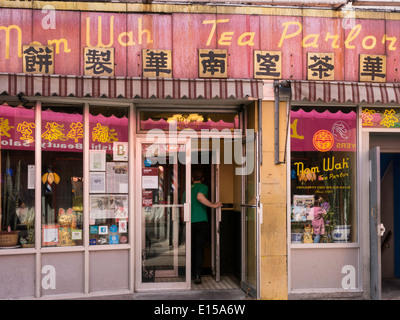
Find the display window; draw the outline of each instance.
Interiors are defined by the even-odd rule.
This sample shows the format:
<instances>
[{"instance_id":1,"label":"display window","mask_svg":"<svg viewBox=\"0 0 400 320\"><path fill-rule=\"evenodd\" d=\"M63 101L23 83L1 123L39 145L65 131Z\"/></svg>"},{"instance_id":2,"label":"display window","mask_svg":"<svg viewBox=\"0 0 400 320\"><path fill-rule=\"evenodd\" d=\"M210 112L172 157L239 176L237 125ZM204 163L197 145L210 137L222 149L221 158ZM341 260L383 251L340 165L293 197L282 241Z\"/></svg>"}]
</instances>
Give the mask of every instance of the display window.
<instances>
[{"instance_id":1,"label":"display window","mask_svg":"<svg viewBox=\"0 0 400 320\"><path fill-rule=\"evenodd\" d=\"M1 183L0 234L0 248L9 248L32 247L35 245L35 148L34 140L35 134L35 110L31 107L0 105L0 161Z\"/></svg>"},{"instance_id":2,"label":"display window","mask_svg":"<svg viewBox=\"0 0 400 320\"><path fill-rule=\"evenodd\" d=\"M40 180L41 227L39 231L41 242L38 247L57 247L82 246L84 242L84 228L88 228L89 245L121 244L128 243L129 188L128 169L128 121L129 107L117 107L89 106L89 126L84 128L84 105L57 106L44 104L39 106L40 120L35 118L35 109L31 106L18 106L0 105L0 171L1 175L0 248L35 247L35 190ZM89 193L88 208L84 209L84 161L86 155L89 163L87 185ZM35 168L36 158L35 145L40 145L40 158L41 168ZM39 144L35 142L36 126L41 127ZM89 225L84 226L84 210L87 210ZM89 135L88 151L85 148L85 134ZM39 171L41 176L36 176Z\"/></svg>"},{"instance_id":3,"label":"display window","mask_svg":"<svg viewBox=\"0 0 400 320\"><path fill-rule=\"evenodd\" d=\"M41 194L42 226L42 247L55 246L76 246L83 245L83 138L84 134L83 121L83 106L58 107L48 106L42 106L41 119L41 144L42 162L41 183L42 187Z\"/></svg>"},{"instance_id":4,"label":"display window","mask_svg":"<svg viewBox=\"0 0 400 320\"><path fill-rule=\"evenodd\" d=\"M290 161L291 201L290 223L291 227L291 244L328 243L344 243L357 241L356 189L357 155L357 123L356 110L352 108L312 107L292 107L290 115L291 143Z\"/></svg>"},{"instance_id":5,"label":"display window","mask_svg":"<svg viewBox=\"0 0 400 320\"><path fill-rule=\"evenodd\" d=\"M115 108L91 106L89 109L90 136L89 157L89 192L90 194L89 205L90 216L89 221L89 245L98 245L124 244L129 242L128 234L129 198L128 194L129 190L128 167L128 135L129 137L128 117L129 111L127 107Z\"/></svg>"}]
</instances>

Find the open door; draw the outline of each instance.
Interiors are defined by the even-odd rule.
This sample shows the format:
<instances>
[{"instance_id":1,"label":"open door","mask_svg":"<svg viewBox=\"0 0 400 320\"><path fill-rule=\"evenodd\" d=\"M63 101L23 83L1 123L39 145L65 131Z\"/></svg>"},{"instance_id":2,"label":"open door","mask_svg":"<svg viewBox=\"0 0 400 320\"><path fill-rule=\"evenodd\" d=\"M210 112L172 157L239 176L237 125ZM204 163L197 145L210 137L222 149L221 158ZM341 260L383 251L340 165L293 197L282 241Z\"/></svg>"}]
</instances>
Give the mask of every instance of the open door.
<instances>
[{"instance_id":1,"label":"open door","mask_svg":"<svg viewBox=\"0 0 400 320\"><path fill-rule=\"evenodd\" d=\"M257 133L254 133L254 136L248 136L243 143L243 152L245 160L246 171L242 173L242 200L241 204L242 224L242 289L252 296L258 298L260 297L259 276L259 256L260 258L259 249L260 219L262 211L262 207L260 203L259 165L258 138Z\"/></svg>"},{"instance_id":2,"label":"open door","mask_svg":"<svg viewBox=\"0 0 400 320\"><path fill-rule=\"evenodd\" d=\"M191 149L190 140L180 143L168 143L164 141L149 142L147 138L137 140L137 178L137 184L140 191L138 195L137 207L140 213L137 223L137 259L138 263L137 286L139 290L146 289L190 289L191 283L191 248L190 205L191 197L185 197L190 194L191 162Z\"/></svg>"},{"instance_id":3,"label":"open door","mask_svg":"<svg viewBox=\"0 0 400 320\"><path fill-rule=\"evenodd\" d=\"M216 209L212 209L212 224L211 222L212 230L212 270L214 278L217 282L221 281L221 258L220 237L221 215L221 207ZM216 202L220 201L219 190L220 190L219 185L219 164L212 164L212 178L213 182L212 195L212 202Z\"/></svg>"},{"instance_id":4,"label":"open door","mask_svg":"<svg viewBox=\"0 0 400 320\"><path fill-rule=\"evenodd\" d=\"M370 285L370 291L371 299L376 300L381 300L381 211L380 213L381 205L381 192L380 161L380 147L376 147L370 150L370 177L369 200L370 203L369 208L370 213L369 217L370 225Z\"/></svg>"}]
</instances>

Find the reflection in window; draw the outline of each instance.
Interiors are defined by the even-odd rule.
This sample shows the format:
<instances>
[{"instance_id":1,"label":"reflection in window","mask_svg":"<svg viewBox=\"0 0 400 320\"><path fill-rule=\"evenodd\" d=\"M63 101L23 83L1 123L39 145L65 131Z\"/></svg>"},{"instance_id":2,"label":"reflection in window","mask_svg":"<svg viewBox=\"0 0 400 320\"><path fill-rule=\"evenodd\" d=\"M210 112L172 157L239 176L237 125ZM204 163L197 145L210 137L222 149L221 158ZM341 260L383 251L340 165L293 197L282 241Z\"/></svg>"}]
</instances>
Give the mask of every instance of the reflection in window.
<instances>
[{"instance_id":1,"label":"reflection in window","mask_svg":"<svg viewBox=\"0 0 400 320\"><path fill-rule=\"evenodd\" d=\"M128 217L129 213L128 198L129 186L128 175L128 138L129 134L128 121L128 108L95 107L91 106L89 120L90 124L89 169L90 214L89 227L89 241L90 245L124 244L128 242Z\"/></svg>"},{"instance_id":2,"label":"reflection in window","mask_svg":"<svg viewBox=\"0 0 400 320\"><path fill-rule=\"evenodd\" d=\"M189 129L196 130L212 130L212 129L220 131L225 130L229 130L231 131L239 128L239 115L236 113L204 113L167 112L143 111L140 114L140 129L143 130L160 129L164 131L173 130L184 130Z\"/></svg>"},{"instance_id":3,"label":"reflection in window","mask_svg":"<svg viewBox=\"0 0 400 320\"><path fill-rule=\"evenodd\" d=\"M141 165L142 221L142 231L144 235L142 246L142 282L172 281L177 282L184 282L186 278L186 253L185 228L183 207L186 197L186 169L185 165L186 149L185 145L143 144Z\"/></svg>"},{"instance_id":4,"label":"reflection in window","mask_svg":"<svg viewBox=\"0 0 400 320\"><path fill-rule=\"evenodd\" d=\"M83 107L42 107L42 132L41 136L42 154L42 174L41 178L42 186L42 246L71 246L83 244L83 168Z\"/></svg>"},{"instance_id":5,"label":"reflection in window","mask_svg":"<svg viewBox=\"0 0 400 320\"><path fill-rule=\"evenodd\" d=\"M35 164L34 147L35 127L35 118L34 109L29 109L21 106L13 107L6 105L0 105L0 125L1 151L0 155L1 159L1 193L0 232L0 247L6 247L10 248L34 246L35 233L34 226L35 198L35 184L34 180Z\"/></svg>"},{"instance_id":6,"label":"reflection in window","mask_svg":"<svg viewBox=\"0 0 400 320\"><path fill-rule=\"evenodd\" d=\"M291 237L292 243L306 243L353 242L357 240L356 211L356 121L356 113L354 109L314 108L303 107L291 109L291 182Z\"/></svg>"},{"instance_id":7,"label":"reflection in window","mask_svg":"<svg viewBox=\"0 0 400 320\"><path fill-rule=\"evenodd\" d=\"M396 128L396 129L400 128L400 111L398 108L386 107L375 108L373 107L362 107L362 128L378 128L391 129Z\"/></svg>"}]
</instances>

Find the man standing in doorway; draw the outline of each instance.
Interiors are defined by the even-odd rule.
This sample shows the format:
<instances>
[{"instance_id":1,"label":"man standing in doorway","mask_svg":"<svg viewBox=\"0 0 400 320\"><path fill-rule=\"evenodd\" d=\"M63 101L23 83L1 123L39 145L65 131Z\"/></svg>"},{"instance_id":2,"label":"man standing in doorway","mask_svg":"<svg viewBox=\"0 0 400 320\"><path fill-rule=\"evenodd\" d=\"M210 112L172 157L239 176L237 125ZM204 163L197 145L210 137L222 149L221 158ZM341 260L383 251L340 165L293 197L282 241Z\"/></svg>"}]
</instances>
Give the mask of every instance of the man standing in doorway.
<instances>
[{"instance_id":1,"label":"man standing in doorway","mask_svg":"<svg viewBox=\"0 0 400 320\"><path fill-rule=\"evenodd\" d=\"M207 211L206 207L217 208L222 206L221 202L212 203L207 199L208 191L208 187L203 182L203 174L201 170L195 170L192 174L191 199L191 222L192 244L192 259L194 278L195 284L202 284L201 273L204 260L204 248L208 231L208 224Z\"/></svg>"}]
</instances>

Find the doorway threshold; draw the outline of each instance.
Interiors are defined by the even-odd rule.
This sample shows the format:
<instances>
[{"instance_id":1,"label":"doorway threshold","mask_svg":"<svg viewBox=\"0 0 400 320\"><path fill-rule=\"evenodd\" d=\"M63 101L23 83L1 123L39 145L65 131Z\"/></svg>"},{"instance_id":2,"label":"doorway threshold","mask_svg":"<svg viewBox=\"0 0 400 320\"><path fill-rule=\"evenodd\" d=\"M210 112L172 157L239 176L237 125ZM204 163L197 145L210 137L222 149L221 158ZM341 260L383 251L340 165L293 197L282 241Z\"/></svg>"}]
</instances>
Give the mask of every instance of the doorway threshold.
<instances>
[{"instance_id":1,"label":"doorway threshold","mask_svg":"<svg viewBox=\"0 0 400 320\"><path fill-rule=\"evenodd\" d=\"M221 290L194 290L155 292L149 293L151 292L135 293L133 295L133 300L253 300L253 298L248 296L243 290L239 289L223 289Z\"/></svg>"},{"instance_id":2,"label":"doorway threshold","mask_svg":"<svg viewBox=\"0 0 400 320\"><path fill-rule=\"evenodd\" d=\"M382 292L381 299L384 300L400 300L400 278L396 278L392 277L394 278L383 278L382 281Z\"/></svg>"},{"instance_id":3,"label":"doorway threshold","mask_svg":"<svg viewBox=\"0 0 400 320\"><path fill-rule=\"evenodd\" d=\"M240 283L235 277L231 276L221 276L221 281L217 282L212 275L201 276L202 282L201 284L195 284L193 280L192 281L191 286L192 290L223 290L236 289L240 289Z\"/></svg>"}]
</instances>

